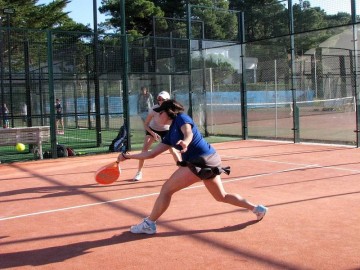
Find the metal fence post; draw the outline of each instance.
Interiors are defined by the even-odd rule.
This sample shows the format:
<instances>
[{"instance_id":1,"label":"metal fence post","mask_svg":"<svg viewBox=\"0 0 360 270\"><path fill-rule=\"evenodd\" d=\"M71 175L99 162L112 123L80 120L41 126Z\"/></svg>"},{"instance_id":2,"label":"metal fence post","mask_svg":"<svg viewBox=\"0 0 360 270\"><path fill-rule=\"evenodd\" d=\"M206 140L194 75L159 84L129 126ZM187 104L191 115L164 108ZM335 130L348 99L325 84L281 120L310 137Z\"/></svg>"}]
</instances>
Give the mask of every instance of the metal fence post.
<instances>
[{"instance_id":1,"label":"metal fence post","mask_svg":"<svg viewBox=\"0 0 360 270\"><path fill-rule=\"evenodd\" d=\"M46 30L47 36L47 54L48 76L49 95L50 115L50 127L51 143L51 147L52 157L57 158L57 140L56 135L55 114L55 105L54 84L53 63L53 54L52 35L52 31L50 30Z\"/></svg>"},{"instance_id":2,"label":"metal fence post","mask_svg":"<svg viewBox=\"0 0 360 270\"><path fill-rule=\"evenodd\" d=\"M245 47L245 27L244 12L240 12L242 13L239 13L239 19L238 27L239 35L241 50L241 56L240 54L241 62L241 90L240 88L241 94L241 107L242 129L242 136L244 140L248 139L248 125L247 104L247 99L246 78Z\"/></svg>"},{"instance_id":3,"label":"metal fence post","mask_svg":"<svg viewBox=\"0 0 360 270\"><path fill-rule=\"evenodd\" d=\"M360 103L359 105L360 99L360 94L358 88L359 87L358 80L358 49L357 42L358 38L357 31L357 27L356 23L357 21L356 16L357 18L356 11L356 0L351 0L351 6L352 20L353 26L352 24L353 36L354 53L353 56L352 56L354 60L353 68L354 86L353 84L354 89L354 93L356 110L355 109L356 117L356 130L355 128L356 136L356 146L359 147L360 145Z\"/></svg>"},{"instance_id":4,"label":"metal fence post","mask_svg":"<svg viewBox=\"0 0 360 270\"><path fill-rule=\"evenodd\" d=\"M101 130L102 130L101 125L101 112L100 99L99 78L98 56L98 40L97 19L97 6L96 1L93 1L94 27L94 42L93 47L94 69L94 73L93 71L94 76L95 96L95 100L96 122L96 129L97 147L101 146L102 141Z\"/></svg>"},{"instance_id":5,"label":"metal fence post","mask_svg":"<svg viewBox=\"0 0 360 270\"><path fill-rule=\"evenodd\" d=\"M126 127L129 135L127 141L126 149L131 150L131 139L130 132L131 132L130 121L129 97L128 74L129 72L128 70L129 66L128 43L126 32L125 19L125 0L121 0L120 2L121 16L121 39L123 63L122 85L123 91L123 114L125 127Z\"/></svg>"},{"instance_id":6,"label":"metal fence post","mask_svg":"<svg viewBox=\"0 0 360 270\"><path fill-rule=\"evenodd\" d=\"M189 104L188 113L190 117L193 117L192 112L193 112L192 103L192 74L191 52L191 39L192 35L191 30L192 25L191 24L191 6L189 2L190 1L186 1L187 13L187 31L188 51L187 49L188 57L188 70L189 74L188 77L189 97Z\"/></svg>"},{"instance_id":7,"label":"metal fence post","mask_svg":"<svg viewBox=\"0 0 360 270\"><path fill-rule=\"evenodd\" d=\"M288 7L289 23L290 45L290 64L291 80L290 80L292 96L293 116L293 139L294 143L298 143L300 140L300 135L299 137L300 132L299 123L299 109L296 102L295 78L294 78L296 70L295 69L295 50L294 29L294 20L293 11L292 0L288 0Z\"/></svg>"}]
</instances>

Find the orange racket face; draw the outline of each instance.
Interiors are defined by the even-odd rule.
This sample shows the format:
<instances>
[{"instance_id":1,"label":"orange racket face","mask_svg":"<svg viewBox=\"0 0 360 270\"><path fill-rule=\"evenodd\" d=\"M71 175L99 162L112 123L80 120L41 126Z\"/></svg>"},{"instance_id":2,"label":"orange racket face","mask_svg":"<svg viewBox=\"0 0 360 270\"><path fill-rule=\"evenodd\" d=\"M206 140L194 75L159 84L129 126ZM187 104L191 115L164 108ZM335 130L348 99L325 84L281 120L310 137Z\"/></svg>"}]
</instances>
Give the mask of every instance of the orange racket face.
<instances>
[{"instance_id":1,"label":"orange racket face","mask_svg":"<svg viewBox=\"0 0 360 270\"><path fill-rule=\"evenodd\" d=\"M114 162L99 169L95 174L95 178L96 182L103 185L107 185L112 183L116 181L119 178L120 174L120 168L116 162Z\"/></svg>"}]
</instances>

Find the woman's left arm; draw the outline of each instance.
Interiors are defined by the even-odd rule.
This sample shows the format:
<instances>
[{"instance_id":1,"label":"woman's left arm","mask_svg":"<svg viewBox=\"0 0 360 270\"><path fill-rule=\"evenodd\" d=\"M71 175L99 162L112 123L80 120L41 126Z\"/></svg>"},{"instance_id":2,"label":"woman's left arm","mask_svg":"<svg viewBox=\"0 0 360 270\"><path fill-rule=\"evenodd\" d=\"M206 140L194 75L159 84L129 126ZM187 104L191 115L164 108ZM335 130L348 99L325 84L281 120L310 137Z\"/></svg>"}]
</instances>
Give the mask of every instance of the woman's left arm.
<instances>
[{"instance_id":1,"label":"woman's left arm","mask_svg":"<svg viewBox=\"0 0 360 270\"><path fill-rule=\"evenodd\" d=\"M184 139L177 142L177 145L180 145L182 148L183 149L179 152L183 153L187 151L187 148L188 146L191 142L193 138L192 126L189 124L185 124L181 126L181 132L183 133L184 137Z\"/></svg>"}]
</instances>

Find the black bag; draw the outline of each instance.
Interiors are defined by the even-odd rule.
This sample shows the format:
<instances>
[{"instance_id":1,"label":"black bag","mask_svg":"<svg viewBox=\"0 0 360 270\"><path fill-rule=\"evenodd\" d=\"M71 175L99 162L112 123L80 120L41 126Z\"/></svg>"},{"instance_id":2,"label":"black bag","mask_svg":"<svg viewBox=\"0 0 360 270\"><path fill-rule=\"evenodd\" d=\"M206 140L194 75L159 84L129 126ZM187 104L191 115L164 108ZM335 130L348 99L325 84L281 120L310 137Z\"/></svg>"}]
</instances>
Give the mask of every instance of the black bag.
<instances>
[{"instance_id":1,"label":"black bag","mask_svg":"<svg viewBox=\"0 0 360 270\"><path fill-rule=\"evenodd\" d=\"M124 126L125 125L121 126L118 134L116 138L112 140L112 142L109 147L109 151L112 152L126 152L127 133L126 127Z\"/></svg>"},{"instance_id":2,"label":"black bag","mask_svg":"<svg viewBox=\"0 0 360 270\"><path fill-rule=\"evenodd\" d=\"M62 157L67 157L69 156L69 152L66 146L61 144L59 144L55 147L57 147L57 157L61 158ZM52 158L52 155L51 151L45 151L43 154L43 158L45 159Z\"/></svg>"},{"instance_id":3,"label":"black bag","mask_svg":"<svg viewBox=\"0 0 360 270\"><path fill-rule=\"evenodd\" d=\"M65 145L59 144L57 146L57 157L68 157L68 153L67 148Z\"/></svg>"},{"instance_id":4,"label":"black bag","mask_svg":"<svg viewBox=\"0 0 360 270\"><path fill-rule=\"evenodd\" d=\"M43 154L43 158L46 159L52 158L52 156L51 151L45 151Z\"/></svg>"}]
</instances>

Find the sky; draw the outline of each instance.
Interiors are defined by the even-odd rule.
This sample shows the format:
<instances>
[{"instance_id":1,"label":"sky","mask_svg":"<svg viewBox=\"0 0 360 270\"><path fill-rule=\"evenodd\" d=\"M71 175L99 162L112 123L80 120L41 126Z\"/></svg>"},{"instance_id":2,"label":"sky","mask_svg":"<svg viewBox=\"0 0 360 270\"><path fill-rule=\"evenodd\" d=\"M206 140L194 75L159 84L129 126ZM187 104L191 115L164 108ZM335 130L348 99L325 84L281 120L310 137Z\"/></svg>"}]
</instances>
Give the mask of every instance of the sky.
<instances>
[{"instance_id":1,"label":"sky","mask_svg":"<svg viewBox=\"0 0 360 270\"><path fill-rule=\"evenodd\" d=\"M69 3L65 9L66 12L70 12L69 15L75 22L82 23L85 25L90 24L90 27L93 28L93 0L73 0ZM106 17L105 15L98 12L97 17L97 23L104 22ZM52 2L52 0L38 0L37 5L43 4L47 4ZM101 0L96 0L97 2L97 10L101 4Z\"/></svg>"}]
</instances>

